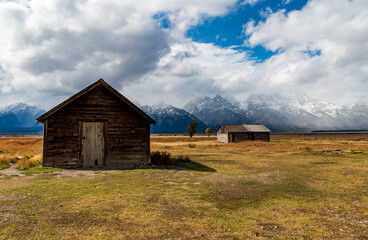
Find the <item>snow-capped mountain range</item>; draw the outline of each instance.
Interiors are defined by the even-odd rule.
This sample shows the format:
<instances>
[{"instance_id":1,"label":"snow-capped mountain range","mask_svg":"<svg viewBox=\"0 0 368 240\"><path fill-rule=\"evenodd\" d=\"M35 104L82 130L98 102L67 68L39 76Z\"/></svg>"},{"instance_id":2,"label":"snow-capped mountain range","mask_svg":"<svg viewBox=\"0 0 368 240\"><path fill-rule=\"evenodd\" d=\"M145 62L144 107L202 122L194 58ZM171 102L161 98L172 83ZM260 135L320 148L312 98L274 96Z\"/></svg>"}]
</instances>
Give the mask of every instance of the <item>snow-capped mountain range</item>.
<instances>
[{"instance_id":1,"label":"snow-capped mountain range","mask_svg":"<svg viewBox=\"0 0 368 240\"><path fill-rule=\"evenodd\" d=\"M10 105L0 108L0 130L13 130L17 129L36 128L36 118L41 115L46 111L34 106L30 106L24 103L18 103Z\"/></svg>"},{"instance_id":2,"label":"snow-capped mountain range","mask_svg":"<svg viewBox=\"0 0 368 240\"><path fill-rule=\"evenodd\" d=\"M162 103L157 105L149 106L145 106L139 107L156 121L156 124L151 126L151 133L183 133L187 131L187 127L189 123L194 122L198 122L197 131L200 132L204 132L207 126L199 119L195 116L182 109L177 108L166 104Z\"/></svg>"},{"instance_id":3,"label":"snow-capped mountain range","mask_svg":"<svg viewBox=\"0 0 368 240\"><path fill-rule=\"evenodd\" d=\"M253 94L246 101L241 102L232 97L223 97L219 95L212 97L205 96L193 100L186 104L183 109L172 106L163 103L151 106L141 106L139 107L157 121L156 125L151 127L151 132L156 133L181 133L186 132L188 124L194 121L198 123L198 132L203 132L208 126L215 130L221 125L234 124L264 124L274 132L291 131L334 130L368 130L368 104L364 103L341 106L309 98L304 94L300 94L290 97L286 97L279 94ZM46 112L40 108L29 106L23 103L18 103L0 109L0 130L18 128L32 127L36 122L36 117Z\"/></svg>"},{"instance_id":4,"label":"snow-capped mountain range","mask_svg":"<svg viewBox=\"0 0 368 240\"><path fill-rule=\"evenodd\" d=\"M246 110L240 108L241 103L233 99L229 100L218 95L212 98L208 97L201 97L194 100L186 104L184 107L185 110L201 119L205 124L213 128L217 128L221 125L236 124L248 123L252 123L252 120L250 119Z\"/></svg>"},{"instance_id":5,"label":"snow-capped mountain range","mask_svg":"<svg viewBox=\"0 0 368 240\"><path fill-rule=\"evenodd\" d=\"M249 113L249 117L256 123L262 123L274 129L272 130L286 131L313 130L320 129L331 130L364 129L368 129L368 104L360 104L340 106L309 98L304 94L299 94L292 97L286 97L279 94L266 95L264 94L259 94L257 95L251 95L244 104L245 110Z\"/></svg>"}]
</instances>

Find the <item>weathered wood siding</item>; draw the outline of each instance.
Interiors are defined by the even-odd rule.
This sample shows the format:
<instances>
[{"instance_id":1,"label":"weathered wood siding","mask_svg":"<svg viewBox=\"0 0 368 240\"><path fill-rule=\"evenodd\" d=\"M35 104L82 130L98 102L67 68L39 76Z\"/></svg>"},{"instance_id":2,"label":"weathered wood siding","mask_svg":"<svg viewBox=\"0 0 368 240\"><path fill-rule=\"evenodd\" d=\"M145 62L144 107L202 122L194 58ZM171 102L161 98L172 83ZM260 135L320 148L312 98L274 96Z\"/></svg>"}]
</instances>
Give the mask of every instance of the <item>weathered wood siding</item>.
<instances>
[{"instance_id":1,"label":"weathered wood siding","mask_svg":"<svg viewBox=\"0 0 368 240\"><path fill-rule=\"evenodd\" d=\"M256 132L255 135L255 140L257 141L261 141L270 142L270 133L266 132Z\"/></svg>"},{"instance_id":2,"label":"weathered wood siding","mask_svg":"<svg viewBox=\"0 0 368 240\"><path fill-rule=\"evenodd\" d=\"M249 134L251 133L244 132L240 132L238 133L234 133L234 142L239 142L250 141L250 137Z\"/></svg>"},{"instance_id":3,"label":"weathered wood siding","mask_svg":"<svg viewBox=\"0 0 368 240\"><path fill-rule=\"evenodd\" d=\"M82 145L83 122L102 122L104 125L105 137L105 148L104 165L128 165L147 164L150 152L149 148L150 128L150 124L128 105L121 101L103 86L99 86L72 102L49 117L45 126L45 130L46 144L44 144L44 166L83 166L81 157Z\"/></svg>"},{"instance_id":4,"label":"weathered wood siding","mask_svg":"<svg viewBox=\"0 0 368 240\"><path fill-rule=\"evenodd\" d=\"M221 143L237 142L256 141L261 141L270 142L270 133L264 132L253 132L255 133L250 132L246 132L226 133L221 133L219 130L217 133L217 141ZM251 136L253 133L254 139L253 141ZM234 135L233 140L232 142L232 135Z\"/></svg>"},{"instance_id":5,"label":"weathered wood siding","mask_svg":"<svg viewBox=\"0 0 368 240\"><path fill-rule=\"evenodd\" d=\"M228 143L228 134L226 133L219 133L218 131L217 136L217 141L221 143Z\"/></svg>"}]
</instances>

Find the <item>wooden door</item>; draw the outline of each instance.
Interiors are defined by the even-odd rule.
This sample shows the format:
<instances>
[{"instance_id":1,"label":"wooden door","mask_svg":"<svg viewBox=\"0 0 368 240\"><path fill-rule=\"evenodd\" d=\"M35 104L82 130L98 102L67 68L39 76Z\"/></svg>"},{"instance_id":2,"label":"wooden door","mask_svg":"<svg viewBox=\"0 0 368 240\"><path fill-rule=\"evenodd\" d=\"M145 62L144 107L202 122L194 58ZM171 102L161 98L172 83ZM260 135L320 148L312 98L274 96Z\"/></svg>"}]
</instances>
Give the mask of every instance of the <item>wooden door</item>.
<instances>
[{"instance_id":1,"label":"wooden door","mask_svg":"<svg viewBox=\"0 0 368 240\"><path fill-rule=\"evenodd\" d=\"M251 141L255 141L255 133L251 133Z\"/></svg>"},{"instance_id":2,"label":"wooden door","mask_svg":"<svg viewBox=\"0 0 368 240\"><path fill-rule=\"evenodd\" d=\"M228 136L228 142L235 142L235 138L234 133L229 133Z\"/></svg>"},{"instance_id":3,"label":"wooden door","mask_svg":"<svg viewBox=\"0 0 368 240\"><path fill-rule=\"evenodd\" d=\"M82 131L82 163L84 167L89 167L93 166L104 165L105 140L104 137L104 126L103 122L83 122Z\"/></svg>"}]
</instances>

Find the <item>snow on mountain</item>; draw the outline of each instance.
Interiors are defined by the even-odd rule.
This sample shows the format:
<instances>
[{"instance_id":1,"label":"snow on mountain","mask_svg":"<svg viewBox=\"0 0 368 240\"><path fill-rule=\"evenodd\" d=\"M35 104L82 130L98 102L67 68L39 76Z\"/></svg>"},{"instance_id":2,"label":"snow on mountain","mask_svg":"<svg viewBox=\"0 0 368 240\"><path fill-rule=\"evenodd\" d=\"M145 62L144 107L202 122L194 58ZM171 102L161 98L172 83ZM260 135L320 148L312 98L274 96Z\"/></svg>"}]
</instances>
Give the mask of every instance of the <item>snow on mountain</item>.
<instances>
[{"instance_id":1,"label":"snow on mountain","mask_svg":"<svg viewBox=\"0 0 368 240\"><path fill-rule=\"evenodd\" d=\"M151 126L151 133L183 133L187 132L187 127L189 123L194 122L198 122L197 133L204 133L206 127L204 123L196 117L183 109L181 109L162 103L151 106L144 106L140 108L153 118L156 122L156 124Z\"/></svg>"},{"instance_id":2,"label":"snow on mountain","mask_svg":"<svg viewBox=\"0 0 368 240\"><path fill-rule=\"evenodd\" d=\"M332 130L353 129L368 129L368 104L363 104L340 106L331 103L320 101L310 98L305 93L301 93L291 97L287 97L280 94L252 94L246 101L241 103L234 98L225 98L218 95L212 98L207 96L198 98L185 105L184 109L196 116L206 124L215 129L220 125L249 123L264 124L274 131L294 131L324 129Z\"/></svg>"},{"instance_id":3,"label":"snow on mountain","mask_svg":"<svg viewBox=\"0 0 368 240\"><path fill-rule=\"evenodd\" d=\"M156 133L185 133L189 123L194 121L198 123L197 132L203 133L208 125L214 130L221 125L238 124L264 124L273 131L299 131L322 130L343 130L368 129L368 104L364 103L340 106L338 105L309 98L306 94L298 94L294 96L288 97L278 94L252 94L245 102L240 102L233 97L223 97L219 95L212 97L205 96L193 100L186 104L183 109L177 108L169 104L162 103L151 106L142 106L141 109L157 121L156 125L151 127L151 132ZM1 108L0 109L0 130L4 131L25 128L36 128L42 126L34 126L37 117L46 112L39 108L22 103L17 103Z\"/></svg>"},{"instance_id":4,"label":"snow on mountain","mask_svg":"<svg viewBox=\"0 0 368 240\"><path fill-rule=\"evenodd\" d=\"M230 101L226 99L219 95L214 96L216 97L211 98L207 96L201 97L187 103L183 108L189 112L199 112L203 110L213 110L226 109L230 109L235 111L239 111L240 102L239 102L234 98Z\"/></svg>"},{"instance_id":5,"label":"snow on mountain","mask_svg":"<svg viewBox=\"0 0 368 240\"><path fill-rule=\"evenodd\" d=\"M293 97L289 98L289 104L294 107L302 109L314 115L319 117L323 117L325 115L333 117L337 117L338 113L343 107L334 104L316 100L308 97L305 93L299 93Z\"/></svg>"},{"instance_id":6,"label":"snow on mountain","mask_svg":"<svg viewBox=\"0 0 368 240\"><path fill-rule=\"evenodd\" d=\"M0 108L0 129L9 129L24 128L28 128L32 127L37 123L36 118L43 114L45 111L37 107L28 105L24 103L17 103Z\"/></svg>"},{"instance_id":7,"label":"snow on mountain","mask_svg":"<svg viewBox=\"0 0 368 240\"><path fill-rule=\"evenodd\" d=\"M353 129L368 129L368 104L340 106L333 104L309 98L306 94L300 94L290 97L286 97L279 94L265 95L267 94L252 94L243 105L248 106L245 110L249 112L251 119L257 123L262 123L267 125L274 129L283 131L302 130L328 129L330 130Z\"/></svg>"},{"instance_id":8,"label":"snow on mountain","mask_svg":"<svg viewBox=\"0 0 368 240\"><path fill-rule=\"evenodd\" d=\"M184 107L185 110L194 115L204 122L206 124L214 129L218 128L220 125L235 124L251 123L251 120L247 117L247 112L240 108L240 102L233 98L228 98L226 99L220 95L216 95L216 96L212 98L207 96L198 98L186 104Z\"/></svg>"},{"instance_id":9,"label":"snow on mountain","mask_svg":"<svg viewBox=\"0 0 368 240\"><path fill-rule=\"evenodd\" d=\"M16 103L14 104L13 104L0 108L0 114L6 113L10 112L16 114L22 114L26 112L31 114L34 115L40 113L38 112L43 112L45 111L37 107L28 105L24 103Z\"/></svg>"}]
</instances>

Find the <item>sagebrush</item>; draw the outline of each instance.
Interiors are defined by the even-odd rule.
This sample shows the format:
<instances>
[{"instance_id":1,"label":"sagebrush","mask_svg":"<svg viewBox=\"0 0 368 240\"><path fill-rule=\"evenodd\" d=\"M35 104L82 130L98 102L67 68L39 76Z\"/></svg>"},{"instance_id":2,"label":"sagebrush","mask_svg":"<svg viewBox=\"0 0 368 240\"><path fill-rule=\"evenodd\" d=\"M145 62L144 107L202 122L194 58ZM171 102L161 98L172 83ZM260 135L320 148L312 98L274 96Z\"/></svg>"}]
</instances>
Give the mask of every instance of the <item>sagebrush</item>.
<instances>
[{"instance_id":1,"label":"sagebrush","mask_svg":"<svg viewBox=\"0 0 368 240\"><path fill-rule=\"evenodd\" d=\"M22 170L24 170L39 166L43 165L42 164L42 155L35 155L37 156L27 157L23 158L18 161L17 165L17 169Z\"/></svg>"}]
</instances>

